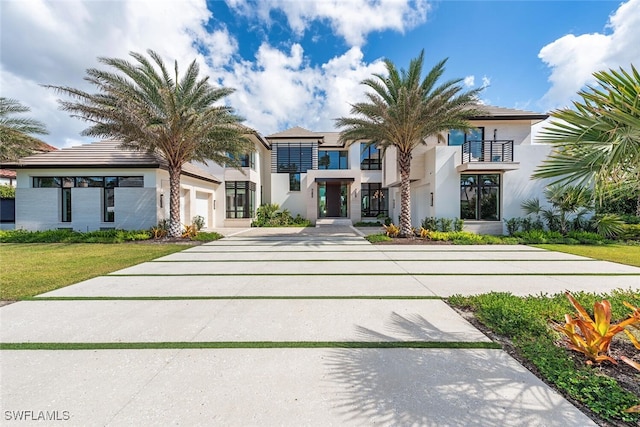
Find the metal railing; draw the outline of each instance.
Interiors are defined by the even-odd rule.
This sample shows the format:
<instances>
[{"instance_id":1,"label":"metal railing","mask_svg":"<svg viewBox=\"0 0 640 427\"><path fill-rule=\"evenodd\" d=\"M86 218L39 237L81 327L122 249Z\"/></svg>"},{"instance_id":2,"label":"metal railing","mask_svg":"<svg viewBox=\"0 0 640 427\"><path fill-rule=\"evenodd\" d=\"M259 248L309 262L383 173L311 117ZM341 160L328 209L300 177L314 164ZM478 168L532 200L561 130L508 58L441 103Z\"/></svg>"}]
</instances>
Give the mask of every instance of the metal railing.
<instances>
[{"instance_id":1,"label":"metal railing","mask_svg":"<svg viewBox=\"0 0 640 427\"><path fill-rule=\"evenodd\" d=\"M462 146L462 163L475 162L513 162L513 140L467 140Z\"/></svg>"}]
</instances>

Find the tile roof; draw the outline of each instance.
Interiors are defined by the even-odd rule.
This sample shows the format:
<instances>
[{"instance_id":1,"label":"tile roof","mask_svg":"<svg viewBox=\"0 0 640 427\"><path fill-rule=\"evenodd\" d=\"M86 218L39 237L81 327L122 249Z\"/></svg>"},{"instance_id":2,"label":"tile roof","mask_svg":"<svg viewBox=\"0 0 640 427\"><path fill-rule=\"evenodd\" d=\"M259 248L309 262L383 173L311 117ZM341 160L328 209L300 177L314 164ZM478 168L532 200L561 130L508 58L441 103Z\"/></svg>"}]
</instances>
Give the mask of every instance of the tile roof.
<instances>
[{"instance_id":1,"label":"tile roof","mask_svg":"<svg viewBox=\"0 0 640 427\"><path fill-rule=\"evenodd\" d=\"M285 138L318 138L318 133L310 131L306 129L299 126L297 126L268 136L266 137L270 139Z\"/></svg>"},{"instance_id":2,"label":"tile roof","mask_svg":"<svg viewBox=\"0 0 640 427\"><path fill-rule=\"evenodd\" d=\"M543 120L549 116L547 114L539 113L523 110L500 107L481 104L475 107L486 114L484 115L474 117L477 119L507 119L516 120L518 119Z\"/></svg>"},{"instance_id":3,"label":"tile roof","mask_svg":"<svg viewBox=\"0 0 640 427\"><path fill-rule=\"evenodd\" d=\"M119 141L106 140L39 154L31 155L10 163L3 164L3 166L17 169L24 168L147 168L156 168L167 169L167 163L159 154L121 149ZM218 178L188 163L182 167L182 173L186 175L212 182L221 182Z\"/></svg>"}]
</instances>

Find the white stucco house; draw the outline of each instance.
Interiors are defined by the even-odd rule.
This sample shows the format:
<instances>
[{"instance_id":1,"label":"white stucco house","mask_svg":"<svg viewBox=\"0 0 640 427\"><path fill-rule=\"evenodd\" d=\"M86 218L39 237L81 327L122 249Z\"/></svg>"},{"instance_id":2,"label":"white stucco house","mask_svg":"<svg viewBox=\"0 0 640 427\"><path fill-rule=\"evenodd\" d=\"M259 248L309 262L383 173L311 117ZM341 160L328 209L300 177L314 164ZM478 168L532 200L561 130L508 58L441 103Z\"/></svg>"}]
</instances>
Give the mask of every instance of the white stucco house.
<instances>
[{"instance_id":1,"label":"white stucco house","mask_svg":"<svg viewBox=\"0 0 640 427\"><path fill-rule=\"evenodd\" d=\"M476 129L466 134L453 130L444 135L445 142L439 142L435 136L414 150L411 166L411 209L413 225L417 227L425 217L463 218L469 231L499 234L503 232L503 218L521 216L520 203L526 199L540 196L545 185L545 181L533 181L529 178L534 169L550 152L551 146L531 144L531 129L533 125L547 118L545 114L488 106L479 106L483 113L470 121ZM339 132L314 132L297 127L265 137L271 145L271 201L313 221L324 217L349 219L353 222L372 220L388 216L397 224L400 211L400 177L395 150L389 149L383 157L377 148L358 141L345 146L338 143Z\"/></svg>"},{"instance_id":2,"label":"white stucco house","mask_svg":"<svg viewBox=\"0 0 640 427\"><path fill-rule=\"evenodd\" d=\"M389 217L397 223L400 211L400 179L395 152L392 148L383 155L375 146L367 146L366 141L355 141L345 145L338 142L339 132L316 132L297 127L264 137L253 131L247 133L254 143L255 151L241 158L240 170L213 164L185 164L181 180L181 221L187 225L197 214L205 218L205 227L248 227L261 203L272 203L315 222L328 218L340 218L354 223ZM482 114L472 119L473 131L465 133L453 130L444 135L443 142L433 137L414 150L411 168L411 208L413 226L418 226L425 217L463 218L467 230L500 235L504 231L503 219L522 215L520 205L523 200L541 195L546 181L530 180L531 173L552 150L548 145L531 143L531 126L547 118L546 114L481 105ZM106 228L138 229L151 227L168 216L168 174L161 158L150 154L119 149L116 140L95 143L27 157L4 167L17 170L16 211L16 228L30 229L71 228L82 231Z\"/></svg>"}]
</instances>

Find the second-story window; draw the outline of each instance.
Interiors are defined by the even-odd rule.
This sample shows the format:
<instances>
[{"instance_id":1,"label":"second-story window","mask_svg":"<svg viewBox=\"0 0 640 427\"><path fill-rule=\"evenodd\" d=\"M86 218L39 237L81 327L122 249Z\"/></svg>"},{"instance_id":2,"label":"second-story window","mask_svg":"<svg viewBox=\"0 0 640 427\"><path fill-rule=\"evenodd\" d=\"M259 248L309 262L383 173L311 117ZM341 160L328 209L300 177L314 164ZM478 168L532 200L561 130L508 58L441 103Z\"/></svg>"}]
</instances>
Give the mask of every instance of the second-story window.
<instances>
[{"instance_id":1,"label":"second-story window","mask_svg":"<svg viewBox=\"0 0 640 427\"><path fill-rule=\"evenodd\" d=\"M306 173L308 169L313 169L313 148L311 144L303 143L279 143L276 148L277 156L276 160L277 164L277 173Z\"/></svg>"},{"instance_id":2,"label":"second-story window","mask_svg":"<svg viewBox=\"0 0 640 427\"><path fill-rule=\"evenodd\" d=\"M379 149L373 145L368 145L362 142L361 147L361 157L360 170L382 170L381 153Z\"/></svg>"},{"instance_id":3,"label":"second-story window","mask_svg":"<svg viewBox=\"0 0 640 427\"><path fill-rule=\"evenodd\" d=\"M348 151L344 150L337 151L321 150L318 153L318 169L348 169Z\"/></svg>"}]
</instances>

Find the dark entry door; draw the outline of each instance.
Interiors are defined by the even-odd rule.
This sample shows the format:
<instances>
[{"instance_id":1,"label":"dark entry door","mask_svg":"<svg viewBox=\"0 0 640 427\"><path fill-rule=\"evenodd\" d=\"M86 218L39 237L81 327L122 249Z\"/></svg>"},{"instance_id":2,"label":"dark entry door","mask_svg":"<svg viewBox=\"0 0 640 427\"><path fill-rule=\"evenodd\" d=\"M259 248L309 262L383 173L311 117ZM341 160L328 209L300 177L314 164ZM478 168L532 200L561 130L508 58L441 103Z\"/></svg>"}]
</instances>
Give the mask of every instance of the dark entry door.
<instances>
[{"instance_id":1,"label":"dark entry door","mask_svg":"<svg viewBox=\"0 0 640 427\"><path fill-rule=\"evenodd\" d=\"M341 183L327 183L326 186L327 213L327 217L340 217L341 215Z\"/></svg>"}]
</instances>

